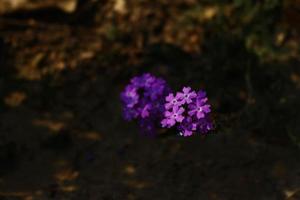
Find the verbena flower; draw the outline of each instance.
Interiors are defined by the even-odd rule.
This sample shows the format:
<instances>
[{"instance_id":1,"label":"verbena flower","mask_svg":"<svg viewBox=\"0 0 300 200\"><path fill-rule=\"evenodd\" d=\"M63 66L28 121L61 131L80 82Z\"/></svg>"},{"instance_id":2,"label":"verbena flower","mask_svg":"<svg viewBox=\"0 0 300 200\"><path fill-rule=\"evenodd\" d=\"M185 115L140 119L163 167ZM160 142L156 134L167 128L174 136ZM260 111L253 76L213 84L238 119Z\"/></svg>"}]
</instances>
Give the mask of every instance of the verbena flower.
<instances>
[{"instance_id":1,"label":"verbena flower","mask_svg":"<svg viewBox=\"0 0 300 200\"><path fill-rule=\"evenodd\" d=\"M165 104L165 108L168 109L172 108L177 106L177 107L182 105L183 103L180 99L179 95L177 94L175 97L173 93L171 93L164 99L168 102Z\"/></svg>"},{"instance_id":2,"label":"verbena flower","mask_svg":"<svg viewBox=\"0 0 300 200\"><path fill-rule=\"evenodd\" d=\"M122 98L123 101L126 102L126 107L131 108L136 104L138 103L138 99L139 97L137 93L137 88L132 86L133 85L128 85L125 90L126 91L121 94Z\"/></svg>"},{"instance_id":3,"label":"verbena flower","mask_svg":"<svg viewBox=\"0 0 300 200\"><path fill-rule=\"evenodd\" d=\"M176 93L172 93L165 80L156 77L148 73L132 78L129 84L125 88L120 95L123 109L123 115L126 120L137 120L141 128L142 132L153 135L159 127L169 128L176 127L179 132L179 134L186 137L198 133L204 134L213 129L213 125L210 116L211 109L205 92L201 90L197 93L189 87L183 87L182 91Z\"/></svg>"},{"instance_id":4,"label":"verbena flower","mask_svg":"<svg viewBox=\"0 0 300 200\"><path fill-rule=\"evenodd\" d=\"M191 110L187 113L191 116L195 115L198 119L204 118L206 114L210 112L210 106L211 105L207 104L208 99L204 96L202 97L203 94L206 94L201 91L200 90L199 94L194 103L189 104L189 110Z\"/></svg>"},{"instance_id":5,"label":"verbena flower","mask_svg":"<svg viewBox=\"0 0 300 200\"><path fill-rule=\"evenodd\" d=\"M194 133L192 132L197 130L197 123L195 123L191 117L186 117L183 122L183 123L180 124L178 128L180 132L180 135L186 136L190 136Z\"/></svg>"},{"instance_id":6,"label":"verbena flower","mask_svg":"<svg viewBox=\"0 0 300 200\"><path fill-rule=\"evenodd\" d=\"M192 98L193 100L197 95L195 91L191 91L191 88L189 87L184 87L182 91L183 91L182 93L180 92L179 91L178 96L181 100L182 98L182 104L185 103L189 104L190 103L192 102Z\"/></svg>"},{"instance_id":7,"label":"verbena flower","mask_svg":"<svg viewBox=\"0 0 300 200\"><path fill-rule=\"evenodd\" d=\"M138 120L139 123L144 132L150 133L154 133L156 128L159 127L159 123L163 116L165 110L164 105L164 97L171 92L165 80L156 77L148 73L145 74L132 78L129 84L125 88L120 95L123 109L123 115L125 119L129 121L134 119Z\"/></svg>"},{"instance_id":8,"label":"verbena flower","mask_svg":"<svg viewBox=\"0 0 300 200\"><path fill-rule=\"evenodd\" d=\"M197 93L189 87L184 87L181 92L177 93L175 97L173 93L171 93L164 99L166 100L165 105L166 110L164 114L164 118L161 122L162 127L170 128L171 127L176 126L182 136L190 136L196 133L206 133L213 128L212 123L210 119L209 113L211 112L210 106L208 103L208 99L204 91L200 91Z\"/></svg>"},{"instance_id":9,"label":"verbena flower","mask_svg":"<svg viewBox=\"0 0 300 200\"><path fill-rule=\"evenodd\" d=\"M165 117L166 117L162 122L163 127L167 127L169 128L173 126L177 122L182 122L184 118L182 115L183 111L184 113L184 108L175 106L174 108L173 106L172 112L166 111L165 113Z\"/></svg>"},{"instance_id":10,"label":"verbena flower","mask_svg":"<svg viewBox=\"0 0 300 200\"><path fill-rule=\"evenodd\" d=\"M198 125L198 127L197 127L200 132L203 133L207 133L209 131L213 129L213 125L209 117L205 117L207 118L201 118L203 119L199 120Z\"/></svg>"}]
</instances>

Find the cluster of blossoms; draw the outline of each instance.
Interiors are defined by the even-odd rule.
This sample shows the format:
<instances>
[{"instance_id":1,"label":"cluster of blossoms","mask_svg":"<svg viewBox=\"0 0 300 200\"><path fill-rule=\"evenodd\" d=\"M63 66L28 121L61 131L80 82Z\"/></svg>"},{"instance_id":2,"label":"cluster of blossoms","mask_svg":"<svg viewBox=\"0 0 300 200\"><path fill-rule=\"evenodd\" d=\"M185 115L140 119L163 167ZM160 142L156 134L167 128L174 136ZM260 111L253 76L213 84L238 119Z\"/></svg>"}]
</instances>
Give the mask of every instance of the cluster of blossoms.
<instances>
[{"instance_id":1,"label":"cluster of blossoms","mask_svg":"<svg viewBox=\"0 0 300 200\"><path fill-rule=\"evenodd\" d=\"M165 80L156 77L148 73L135 77L131 79L130 84L127 85L125 89L121 94L121 99L123 107L123 114L125 119L129 121L135 119L137 119L143 131L150 133L154 133L157 127L159 127L160 120L163 118L164 108L164 99L166 95L170 92L170 90Z\"/></svg>"},{"instance_id":2,"label":"cluster of blossoms","mask_svg":"<svg viewBox=\"0 0 300 200\"><path fill-rule=\"evenodd\" d=\"M155 133L156 129L160 127L168 128L175 127L179 130L181 136L190 136L195 133L206 133L212 129L212 123L208 114L211 112L207 97L205 91L200 91L197 93L189 87L184 87L182 92L177 92L176 95L172 93L165 80L158 78L147 73L133 78L121 94L121 99L123 107L123 114L125 119L129 121L134 119L138 120L139 123L143 132L151 133Z\"/></svg>"},{"instance_id":3,"label":"cluster of blossoms","mask_svg":"<svg viewBox=\"0 0 300 200\"><path fill-rule=\"evenodd\" d=\"M197 94L194 90L193 92L190 87L184 87L182 91L175 94L171 93L164 99L166 100L165 107L164 118L161 122L162 126L169 128L176 126L180 133L180 135L186 136L190 136L194 133L206 133L212 129L212 123L209 117L209 113L211 112L210 106L208 103L208 99L204 91L199 91Z\"/></svg>"}]
</instances>

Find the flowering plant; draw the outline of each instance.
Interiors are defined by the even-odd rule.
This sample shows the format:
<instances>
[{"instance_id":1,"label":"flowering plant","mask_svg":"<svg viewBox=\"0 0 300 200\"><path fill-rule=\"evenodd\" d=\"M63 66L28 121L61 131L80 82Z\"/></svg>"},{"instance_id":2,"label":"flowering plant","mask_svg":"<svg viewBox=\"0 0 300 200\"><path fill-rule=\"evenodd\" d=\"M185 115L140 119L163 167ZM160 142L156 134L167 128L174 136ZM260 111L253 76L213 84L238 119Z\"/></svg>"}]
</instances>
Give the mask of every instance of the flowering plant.
<instances>
[{"instance_id":1,"label":"flowering plant","mask_svg":"<svg viewBox=\"0 0 300 200\"><path fill-rule=\"evenodd\" d=\"M164 113L164 118L161 122L162 127L170 128L176 126L180 133L180 135L186 136L190 136L194 133L206 133L212 129L212 123L209 117L209 113L211 112L210 106L208 103L208 99L205 92L201 90L197 93L189 87L184 87L182 91L175 94L171 93L164 99L166 100L165 107L166 111Z\"/></svg>"},{"instance_id":2,"label":"flowering plant","mask_svg":"<svg viewBox=\"0 0 300 200\"><path fill-rule=\"evenodd\" d=\"M142 131L149 133L155 133L156 129L160 127L168 128L175 127L177 128L182 136L190 136L196 133L206 133L212 129L212 123L208 114L211 112L207 97L205 91L200 91L197 93L189 87L184 87L182 92L177 92L175 96L171 91L165 80L156 77L148 73L145 74L132 78L130 82L121 94L121 99L123 107L123 114L125 119L129 121L135 119L139 122Z\"/></svg>"},{"instance_id":3,"label":"flowering plant","mask_svg":"<svg viewBox=\"0 0 300 200\"><path fill-rule=\"evenodd\" d=\"M156 77L148 73L145 74L132 78L130 82L125 88L125 89L121 94L121 99L123 107L123 114L125 119L129 121L135 119L137 119L143 131L150 133L154 133L156 129L160 126L160 121L163 117L164 109L164 99L166 95L171 91L167 84L165 80Z\"/></svg>"}]
</instances>

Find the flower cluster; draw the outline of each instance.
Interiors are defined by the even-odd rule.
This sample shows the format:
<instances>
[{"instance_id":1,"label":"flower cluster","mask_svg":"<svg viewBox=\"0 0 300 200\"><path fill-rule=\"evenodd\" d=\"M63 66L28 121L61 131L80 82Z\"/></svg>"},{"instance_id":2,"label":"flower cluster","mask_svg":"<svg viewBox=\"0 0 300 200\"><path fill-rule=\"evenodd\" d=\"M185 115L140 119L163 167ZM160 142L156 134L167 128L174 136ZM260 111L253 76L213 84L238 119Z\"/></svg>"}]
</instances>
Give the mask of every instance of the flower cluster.
<instances>
[{"instance_id":1,"label":"flower cluster","mask_svg":"<svg viewBox=\"0 0 300 200\"><path fill-rule=\"evenodd\" d=\"M184 87L182 91L175 94L171 93L164 99L166 100L165 107L164 118L161 122L162 127L170 128L174 126L180 131L180 135L186 136L190 136L194 133L206 133L212 129L212 123L209 117L209 113L211 112L210 106L208 103L208 99L204 91L200 91L197 93L189 87Z\"/></svg>"},{"instance_id":2,"label":"flower cluster","mask_svg":"<svg viewBox=\"0 0 300 200\"><path fill-rule=\"evenodd\" d=\"M134 119L138 120L142 130L148 133L153 133L158 126L159 128L159 121L163 118L163 114L165 109L163 105L164 105L164 97L171 91L167 85L165 80L156 77L148 73L145 74L132 78L130 82L121 94L121 99L123 107L123 114L125 119L129 121Z\"/></svg>"},{"instance_id":3,"label":"flower cluster","mask_svg":"<svg viewBox=\"0 0 300 200\"><path fill-rule=\"evenodd\" d=\"M136 119L139 123L143 132L154 134L157 128L162 127L167 128L176 127L182 136L190 136L196 133L206 133L213 128L212 122L209 115L211 111L205 91L194 92L190 87L184 87L181 92L177 92L175 95L172 93L165 80L156 77L147 73L133 78L121 94L121 98L124 118L129 121Z\"/></svg>"}]
</instances>

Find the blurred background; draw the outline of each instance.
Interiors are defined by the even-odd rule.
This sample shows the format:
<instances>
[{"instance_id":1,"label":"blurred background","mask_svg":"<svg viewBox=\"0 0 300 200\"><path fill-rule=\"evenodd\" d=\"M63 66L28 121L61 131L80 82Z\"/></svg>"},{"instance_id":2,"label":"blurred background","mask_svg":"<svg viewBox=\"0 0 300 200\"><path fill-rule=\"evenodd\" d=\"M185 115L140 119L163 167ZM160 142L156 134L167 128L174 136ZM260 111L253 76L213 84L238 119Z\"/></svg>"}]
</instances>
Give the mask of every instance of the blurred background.
<instances>
[{"instance_id":1,"label":"blurred background","mask_svg":"<svg viewBox=\"0 0 300 200\"><path fill-rule=\"evenodd\" d=\"M271 200L275 199L296 200L300 198L300 0L151 0L0 0L0 199L45 200L57 199L72 200L140 200L168 200L194 199L229 200ZM119 94L132 76L138 75L144 72L149 72L166 79L175 90L187 84L196 89L205 88L212 105L216 130L204 137L196 136L185 138L176 136L176 131L172 134L162 134L155 138L141 137L136 123L127 123L122 118Z\"/></svg>"}]
</instances>

